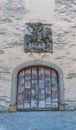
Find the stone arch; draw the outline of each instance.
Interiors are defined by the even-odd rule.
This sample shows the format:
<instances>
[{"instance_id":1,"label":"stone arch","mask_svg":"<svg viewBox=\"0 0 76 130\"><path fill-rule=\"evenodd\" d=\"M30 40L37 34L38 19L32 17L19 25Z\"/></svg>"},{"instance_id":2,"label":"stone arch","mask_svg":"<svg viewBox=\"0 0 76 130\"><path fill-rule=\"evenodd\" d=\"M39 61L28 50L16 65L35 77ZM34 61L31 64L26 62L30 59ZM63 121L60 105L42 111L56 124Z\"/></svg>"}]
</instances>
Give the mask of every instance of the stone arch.
<instances>
[{"instance_id":1,"label":"stone arch","mask_svg":"<svg viewBox=\"0 0 76 130\"><path fill-rule=\"evenodd\" d=\"M9 111L12 111L10 112L15 111L16 111L16 99L17 85L17 77L18 73L21 69L36 65L38 65L36 66L40 65L52 68L57 71L58 75L59 87L59 97L60 95L59 102L60 100L59 105L59 110L64 110L65 109L64 106L64 78L63 73L60 67L50 62L45 61L37 59L36 60L23 63L15 67L14 71L13 69L12 78L12 82L11 95L10 102Z\"/></svg>"}]
</instances>

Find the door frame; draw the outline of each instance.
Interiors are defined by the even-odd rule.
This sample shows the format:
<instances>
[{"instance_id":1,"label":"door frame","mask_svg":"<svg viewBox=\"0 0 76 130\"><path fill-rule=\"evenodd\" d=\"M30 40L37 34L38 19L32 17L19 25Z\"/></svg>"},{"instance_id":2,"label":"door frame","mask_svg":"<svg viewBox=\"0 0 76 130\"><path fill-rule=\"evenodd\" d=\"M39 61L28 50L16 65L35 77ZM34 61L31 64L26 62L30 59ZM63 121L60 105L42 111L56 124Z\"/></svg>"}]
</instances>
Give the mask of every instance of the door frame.
<instances>
[{"instance_id":1,"label":"door frame","mask_svg":"<svg viewBox=\"0 0 76 130\"><path fill-rule=\"evenodd\" d=\"M13 69L12 77L12 81L11 92L10 103L9 107L9 111L12 112L16 111L16 100L17 86L17 79L18 73L21 69L26 68L32 66L37 66L35 65L39 66L43 66L51 68L57 71L58 75L59 89L59 110L65 110L65 106L64 102L65 104L64 99L64 79L63 72L60 67L50 62L49 62L42 60L36 59L36 60L23 63L15 67L14 71Z\"/></svg>"}]
</instances>

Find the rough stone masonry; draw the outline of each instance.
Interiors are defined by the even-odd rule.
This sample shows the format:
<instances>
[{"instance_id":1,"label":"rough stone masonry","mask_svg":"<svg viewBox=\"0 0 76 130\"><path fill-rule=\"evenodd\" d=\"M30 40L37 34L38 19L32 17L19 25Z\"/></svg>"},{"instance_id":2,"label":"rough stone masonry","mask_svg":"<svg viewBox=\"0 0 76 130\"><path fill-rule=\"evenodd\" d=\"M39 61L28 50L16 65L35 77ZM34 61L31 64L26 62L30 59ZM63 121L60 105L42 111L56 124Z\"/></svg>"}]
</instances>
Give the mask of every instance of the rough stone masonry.
<instances>
[{"instance_id":1,"label":"rough stone masonry","mask_svg":"<svg viewBox=\"0 0 76 130\"><path fill-rule=\"evenodd\" d=\"M65 105L65 110L76 110L76 0L67 0L69 1L63 0L15 0L0 0L0 111L8 111L10 102L11 91L12 77L12 73L15 67L20 64L25 62L26 61L32 61L36 59L41 59L47 62L48 61L57 65L62 69L64 76L64 85ZM33 53L28 53L24 52L24 48L23 45L24 41L25 23L29 22L31 21L35 21L40 22L40 21L44 23L52 24L53 42L53 54L45 53L36 54L32 52Z\"/></svg>"}]
</instances>

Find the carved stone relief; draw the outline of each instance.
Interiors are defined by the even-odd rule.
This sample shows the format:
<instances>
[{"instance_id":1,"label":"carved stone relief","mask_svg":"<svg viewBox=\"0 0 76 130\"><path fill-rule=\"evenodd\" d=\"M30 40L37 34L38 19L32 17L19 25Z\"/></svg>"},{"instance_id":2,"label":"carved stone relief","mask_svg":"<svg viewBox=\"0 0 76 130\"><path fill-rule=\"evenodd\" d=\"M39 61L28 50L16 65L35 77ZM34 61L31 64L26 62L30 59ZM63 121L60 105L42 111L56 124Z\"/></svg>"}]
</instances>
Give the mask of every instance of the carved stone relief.
<instances>
[{"instance_id":1,"label":"carved stone relief","mask_svg":"<svg viewBox=\"0 0 76 130\"><path fill-rule=\"evenodd\" d=\"M53 50L52 46L53 48L52 41L52 25L50 24L43 24L39 22L37 23L26 23L25 28L24 44L24 48L25 52L39 52L37 53L41 52L39 53L44 52L51 52L51 54Z\"/></svg>"}]
</instances>

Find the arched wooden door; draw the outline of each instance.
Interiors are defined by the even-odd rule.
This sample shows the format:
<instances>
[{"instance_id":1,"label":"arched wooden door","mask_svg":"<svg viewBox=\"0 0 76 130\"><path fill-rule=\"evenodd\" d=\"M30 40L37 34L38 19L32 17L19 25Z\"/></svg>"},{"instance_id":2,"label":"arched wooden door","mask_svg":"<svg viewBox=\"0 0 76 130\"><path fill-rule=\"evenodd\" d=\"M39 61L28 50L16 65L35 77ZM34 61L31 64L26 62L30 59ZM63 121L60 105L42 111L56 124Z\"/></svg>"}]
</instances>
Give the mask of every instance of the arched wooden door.
<instances>
[{"instance_id":1,"label":"arched wooden door","mask_svg":"<svg viewBox=\"0 0 76 130\"><path fill-rule=\"evenodd\" d=\"M17 92L17 110L48 110L57 109L58 111L59 105L59 97L58 80L58 76L57 72L53 69L48 67L40 66L30 66L32 67L25 68L18 73L18 77Z\"/></svg>"}]
</instances>

